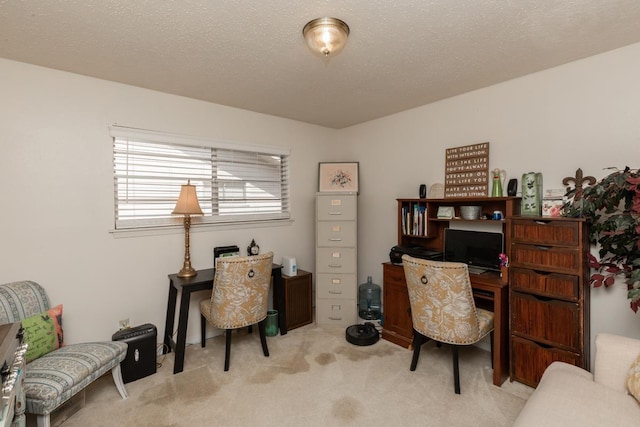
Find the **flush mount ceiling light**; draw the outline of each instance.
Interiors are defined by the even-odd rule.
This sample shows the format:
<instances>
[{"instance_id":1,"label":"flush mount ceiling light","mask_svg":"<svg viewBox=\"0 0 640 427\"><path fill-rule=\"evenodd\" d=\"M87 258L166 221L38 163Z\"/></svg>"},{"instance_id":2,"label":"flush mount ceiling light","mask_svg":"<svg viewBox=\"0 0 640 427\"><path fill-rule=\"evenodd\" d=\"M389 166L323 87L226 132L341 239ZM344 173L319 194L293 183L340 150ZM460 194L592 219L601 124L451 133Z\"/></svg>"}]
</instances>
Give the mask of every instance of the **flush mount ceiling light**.
<instances>
[{"instance_id":1,"label":"flush mount ceiling light","mask_svg":"<svg viewBox=\"0 0 640 427\"><path fill-rule=\"evenodd\" d=\"M350 31L348 25L344 22L336 18L324 17L315 19L307 23L303 29L303 35L310 49L314 52L326 57L337 54L345 45Z\"/></svg>"}]
</instances>

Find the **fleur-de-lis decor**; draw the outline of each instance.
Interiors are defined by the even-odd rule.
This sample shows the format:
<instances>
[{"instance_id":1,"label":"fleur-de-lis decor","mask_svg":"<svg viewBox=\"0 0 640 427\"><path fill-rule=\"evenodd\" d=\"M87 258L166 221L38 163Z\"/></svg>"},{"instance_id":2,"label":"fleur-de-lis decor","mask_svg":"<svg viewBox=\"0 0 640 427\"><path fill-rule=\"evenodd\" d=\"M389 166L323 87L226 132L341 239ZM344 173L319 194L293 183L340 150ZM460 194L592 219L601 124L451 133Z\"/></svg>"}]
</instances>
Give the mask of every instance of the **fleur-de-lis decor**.
<instances>
[{"instance_id":1,"label":"fleur-de-lis decor","mask_svg":"<svg viewBox=\"0 0 640 427\"><path fill-rule=\"evenodd\" d=\"M581 199L583 184L586 183L589 185L593 185L596 183L596 179L592 176L583 177L583 172L581 168L578 168L576 171L575 177L565 177L562 182L564 186L569 186L570 182L574 182L575 186L575 191L574 200L578 201Z\"/></svg>"}]
</instances>

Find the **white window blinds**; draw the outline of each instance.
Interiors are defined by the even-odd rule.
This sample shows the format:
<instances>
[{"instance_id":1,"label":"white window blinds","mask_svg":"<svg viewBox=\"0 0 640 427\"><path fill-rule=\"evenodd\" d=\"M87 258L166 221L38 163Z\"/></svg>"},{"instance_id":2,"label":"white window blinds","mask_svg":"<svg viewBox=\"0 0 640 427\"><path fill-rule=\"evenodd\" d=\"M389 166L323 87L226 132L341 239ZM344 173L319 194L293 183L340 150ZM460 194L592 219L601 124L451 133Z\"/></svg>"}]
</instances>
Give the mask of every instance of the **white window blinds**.
<instances>
[{"instance_id":1,"label":"white window blinds","mask_svg":"<svg viewBox=\"0 0 640 427\"><path fill-rule=\"evenodd\" d=\"M254 147L142 130L112 126L110 130L113 138L115 206L115 229L162 226L181 223L181 217L172 214L182 185L189 181L195 185L200 205L204 213L204 217L194 217L194 223L226 223L289 219L288 151L265 147Z\"/></svg>"}]
</instances>

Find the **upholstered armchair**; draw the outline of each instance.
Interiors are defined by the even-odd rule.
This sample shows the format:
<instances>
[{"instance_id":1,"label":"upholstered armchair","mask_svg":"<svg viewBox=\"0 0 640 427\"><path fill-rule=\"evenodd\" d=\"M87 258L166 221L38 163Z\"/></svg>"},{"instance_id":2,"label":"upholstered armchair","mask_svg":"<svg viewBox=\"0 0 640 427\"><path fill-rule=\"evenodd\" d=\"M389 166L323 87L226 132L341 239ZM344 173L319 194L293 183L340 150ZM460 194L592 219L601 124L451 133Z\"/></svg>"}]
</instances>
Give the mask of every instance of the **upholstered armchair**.
<instances>
[{"instance_id":1,"label":"upholstered armchair","mask_svg":"<svg viewBox=\"0 0 640 427\"><path fill-rule=\"evenodd\" d=\"M226 331L224 371L229 371L231 336L233 330L258 324L260 338L264 355L268 358L269 354L266 340L265 323L267 317L268 295L270 285L273 256L272 251L261 255L242 257L218 258L211 297L200 301L201 321L201 346L205 348L206 330L207 321L215 327Z\"/></svg>"},{"instance_id":2,"label":"upholstered armchair","mask_svg":"<svg viewBox=\"0 0 640 427\"><path fill-rule=\"evenodd\" d=\"M490 333L491 339L491 349L493 353L493 312L475 307L467 264L424 260L403 255L402 259L404 268L410 303L414 334L413 344L414 350L410 370L414 371L417 365L421 346L431 338L438 344L443 343L452 345L454 377L454 389L456 394L460 394L460 387L458 357L458 346L475 344Z\"/></svg>"},{"instance_id":3,"label":"upholstered armchair","mask_svg":"<svg viewBox=\"0 0 640 427\"><path fill-rule=\"evenodd\" d=\"M37 414L37 426L50 427L50 413L106 372L111 371L117 388L123 400L128 397L121 375L120 362L126 357L127 343L113 341L95 342L64 345L61 328L62 306L52 307L43 287L33 281L22 281L0 285L0 324L12 323L20 321L25 329L24 338L29 345L24 380L24 390L26 402L26 413Z\"/></svg>"}]
</instances>

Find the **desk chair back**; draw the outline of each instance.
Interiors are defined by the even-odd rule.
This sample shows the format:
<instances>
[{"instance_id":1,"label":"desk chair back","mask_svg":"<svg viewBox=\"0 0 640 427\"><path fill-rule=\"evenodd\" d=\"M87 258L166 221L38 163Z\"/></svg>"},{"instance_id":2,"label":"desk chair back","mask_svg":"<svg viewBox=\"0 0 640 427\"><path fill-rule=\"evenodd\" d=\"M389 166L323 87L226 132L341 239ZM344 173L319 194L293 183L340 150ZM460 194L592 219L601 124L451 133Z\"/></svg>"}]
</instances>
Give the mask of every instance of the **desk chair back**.
<instances>
[{"instance_id":1,"label":"desk chair back","mask_svg":"<svg viewBox=\"0 0 640 427\"><path fill-rule=\"evenodd\" d=\"M429 339L439 342L453 345L455 391L459 394L459 381L457 357L457 346L475 344L493 331L493 312L475 307L467 264L424 260L404 255L402 259L407 283L414 333L414 354L411 367L412 372L416 368L421 345Z\"/></svg>"},{"instance_id":2,"label":"desk chair back","mask_svg":"<svg viewBox=\"0 0 640 427\"><path fill-rule=\"evenodd\" d=\"M226 330L226 342L225 371L228 370L230 349L231 331L258 323L264 355L269 356L265 335L265 321L267 316L268 302L268 293L270 288L273 253L269 252L258 256L224 258L218 259L211 298L202 300L200 304L202 336L202 347L205 347L205 335L206 321L218 328Z\"/></svg>"}]
</instances>

